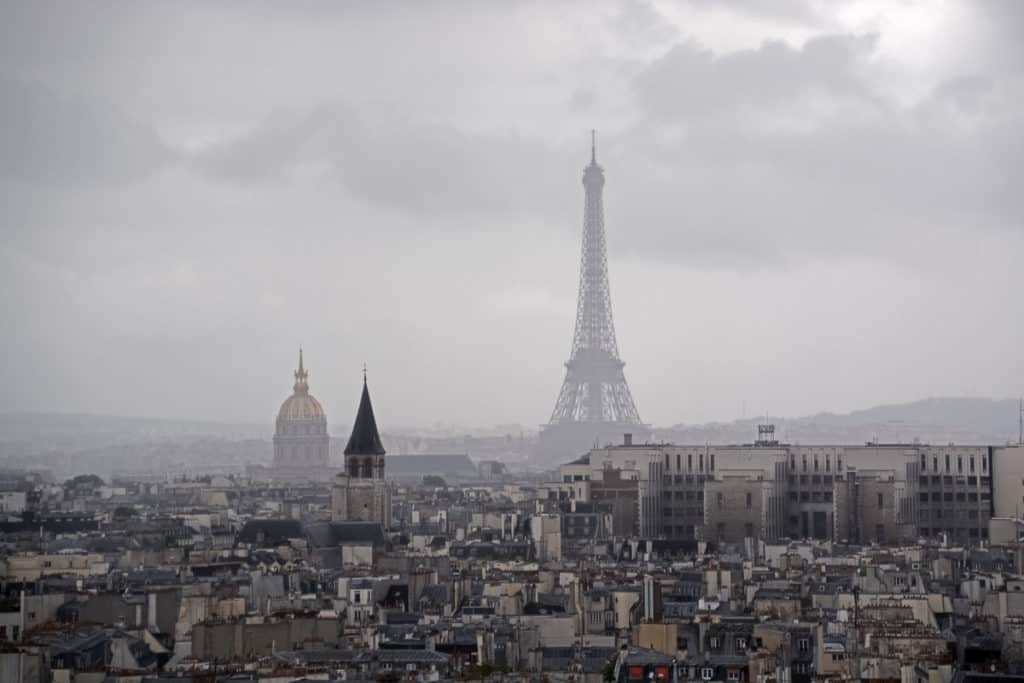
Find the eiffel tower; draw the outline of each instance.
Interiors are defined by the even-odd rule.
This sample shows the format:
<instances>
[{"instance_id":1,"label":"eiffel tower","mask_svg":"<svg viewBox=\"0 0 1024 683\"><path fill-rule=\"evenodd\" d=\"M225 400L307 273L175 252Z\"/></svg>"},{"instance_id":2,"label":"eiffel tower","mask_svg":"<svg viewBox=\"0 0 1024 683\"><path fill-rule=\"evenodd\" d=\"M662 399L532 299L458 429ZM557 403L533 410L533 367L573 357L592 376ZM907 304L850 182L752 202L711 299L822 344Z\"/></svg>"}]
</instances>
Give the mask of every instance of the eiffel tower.
<instances>
[{"instance_id":1,"label":"eiffel tower","mask_svg":"<svg viewBox=\"0 0 1024 683\"><path fill-rule=\"evenodd\" d=\"M580 451L612 441L619 442L626 434L641 437L649 432L640 418L624 375L624 364L619 355L612 314L607 262L603 204L604 170L596 163L596 142L592 131L592 154L590 164L584 169L582 182L585 190L583 234L577 311L571 356L566 365L566 374L550 422L541 429L539 455L546 458L579 455Z\"/></svg>"}]
</instances>

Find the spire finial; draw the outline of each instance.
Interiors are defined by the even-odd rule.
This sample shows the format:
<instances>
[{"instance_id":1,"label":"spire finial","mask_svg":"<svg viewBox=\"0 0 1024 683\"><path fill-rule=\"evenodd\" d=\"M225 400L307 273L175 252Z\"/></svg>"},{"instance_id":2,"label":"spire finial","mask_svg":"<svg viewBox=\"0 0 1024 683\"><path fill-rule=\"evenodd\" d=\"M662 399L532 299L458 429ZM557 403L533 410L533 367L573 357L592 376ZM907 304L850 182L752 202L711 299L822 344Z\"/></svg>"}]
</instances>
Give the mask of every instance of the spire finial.
<instances>
[{"instance_id":1,"label":"spire finial","mask_svg":"<svg viewBox=\"0 0 1024 683\"><path fill-rule=\"evenodd\" d=\"M368 384L367 383L367 366L365 362L364 361L363 368L363 373L364 385Z\"/></svg>"},{"instance_id":2,"label":"spire finial","mask_svg":"<svg viewBox=\"0 0 1024 683\"><path fill-rule=\"evenodd\" d=\"M592 128L591 134L592 132L592 158L591 163L596 165L596 130Z\"/></svg>"},{"instance_id":3,"label":"spire finial","mask_svg":"<svg viewBox=\"0 0 1024 683\"><path fill-rule=\"evenodd\" d=\"M308 387L307 380L308 374L304 367L303 351L300 345L299 354L299 362L297 370L294 373L295 380L294 389L297 393L303 393L308 391Z\"/></svg>"}]
</instances>

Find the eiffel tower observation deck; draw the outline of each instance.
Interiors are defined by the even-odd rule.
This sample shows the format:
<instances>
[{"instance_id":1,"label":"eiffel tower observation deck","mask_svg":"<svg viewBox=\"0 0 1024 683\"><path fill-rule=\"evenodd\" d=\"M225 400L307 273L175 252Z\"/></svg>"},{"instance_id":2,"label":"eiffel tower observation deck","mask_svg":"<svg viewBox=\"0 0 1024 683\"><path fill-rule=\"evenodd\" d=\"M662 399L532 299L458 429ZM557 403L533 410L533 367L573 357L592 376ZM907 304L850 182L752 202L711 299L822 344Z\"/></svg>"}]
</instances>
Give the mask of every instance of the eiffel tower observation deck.
<instances>
[{"instance_id":1,"label":"eiffel tower observation deck","mask_svg":"<svg viewBox=\"0 0 1024 683\"><path fill-rule=\"evenodd\" d=\"M577 312L571 354L566 366L566 374L549 423L542 427L537 456L553 465L575 457L595 446L622 442L627 433L638 439L646 438L650 431L640 418L624 375L624 364L619 355L613 321L607 261L603 203L604 171L596 162L596 145L592 132L592 155L590 163L584 170L582 180L585 191L583 230Z\"/></svg>"}]
</instances>

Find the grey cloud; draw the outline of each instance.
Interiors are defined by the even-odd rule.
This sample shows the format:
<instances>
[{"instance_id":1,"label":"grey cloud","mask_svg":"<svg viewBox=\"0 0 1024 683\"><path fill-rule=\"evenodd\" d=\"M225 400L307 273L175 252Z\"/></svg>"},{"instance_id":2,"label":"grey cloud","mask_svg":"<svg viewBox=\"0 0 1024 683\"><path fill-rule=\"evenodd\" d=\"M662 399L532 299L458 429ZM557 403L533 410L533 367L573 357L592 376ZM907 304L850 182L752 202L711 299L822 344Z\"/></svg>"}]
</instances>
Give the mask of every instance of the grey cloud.
<instances>
[{"instance_id":1,"label":"grey cloud","mask_svg":"<svg viewBox=\"0 0 1024 683\"><path fill-rule=\"evenodd\" d=\"M1024 205L1013 185L1012 165L1024 150L1024 123L999 107L998 89L1015 87L983 75L956 77L940 84L931 95L909 108L888 100L865 71L877 37L840 35L816 38L800 49L769 42L758 49L719 56L692 41L678 46L636 76L633 86L643 104L644 125L634 128L620 144L645 151L648 159L626 177L624 212L636 219L632 249L666 258L735 265L775 264L814 255L841 258L903 260L921 233L1017 231Z\"/></svg>"},{"instance_id":2,"label":"grey cloud","mask_svg":"<svg viewBox=\"0 0 1024 683\"><path fill-rule=\"evenodd\" d=\"M564 202L559 186L565 179L558 170L573 164L563 151L538 139L516 134L467 134L452 126L417 123L393 112L361 112L348 105L335 103L300 115L275 115L245 137L213 146L196 156L200 167L235 182L281 180L304 166L318 169L359 199L388 208L439 215L542 213L558 209ZM581 158L585 147L581 144L576 157Z\"/></svg>"},{"instance_id":3,"label":"grey cloud","mask_svg":"<svg viewBox=\"0 0 1024 683\"><path fill-rule=\"evenodd\" d=\"M127 117L113 107L81 98L73 99L64 98L40 85L0 75L0 98L5 104L0 110L0 173L10 179L43 184L81 183L85 184L130 182L146 176L172 160L175 156L162 142L154 130Z\"/></svg>"},{"instance_id":4,"label":"grey cloud","mask_svg":"<svg viewBox=\"0 0 1024 683\"><path fill-rule=\"evenodd\" d=\"M718 55L692 40L679 44L635 77L633 88L650 114L664 121L677 121L700 116L765 116L780 108L791 109L803 98L818 96L872 100L871 92L858 72L858 63L874 49L877 36L833 35L811 39L799 50L779 41L766 42L758 49Z\"/></svg>"},{"instance_id":5,"label":"grey cloud","mask_svg":"<svg viewBox=\"0 0 1024 683\"><path fill-rule=\"evenodd\" d=\"M1022 325L1011 313L1024 210L1013 182L1024 149L1019 112L1022 90L1018 2L957 2L961 32L922 37L949 47L942 59L900 44L913 65L894 57L886 22L876 24L881 37L846 35L832 0L691 0L668 11L667 2L456 3L186 2L10 3L0 8L0 61L6 71L0 126L0 311L8 325L0 382L14 387L0 407L267 419L287 391L295 345L306 344L320 397L340 421L362 360L379 369L378 398L389 423L543 421L550 412L573 324L572 314L558 313L575 295L587 130L599 128L599 160L605 167L608 244L620 338L643 415L656 423L731 416L739 395L785 412L875 403L889 382L907 397L974 389L1002 395L1022 373L1013 351ZM864 346L858 332L870 325L912 333L873 336L900 347L889 355ZM900 85L920 85L919 66L938 84L930 95ZM758 39L759 48L727 52ZM124 361L108 371L112 352Z\"/></svg>"}]
</instances>

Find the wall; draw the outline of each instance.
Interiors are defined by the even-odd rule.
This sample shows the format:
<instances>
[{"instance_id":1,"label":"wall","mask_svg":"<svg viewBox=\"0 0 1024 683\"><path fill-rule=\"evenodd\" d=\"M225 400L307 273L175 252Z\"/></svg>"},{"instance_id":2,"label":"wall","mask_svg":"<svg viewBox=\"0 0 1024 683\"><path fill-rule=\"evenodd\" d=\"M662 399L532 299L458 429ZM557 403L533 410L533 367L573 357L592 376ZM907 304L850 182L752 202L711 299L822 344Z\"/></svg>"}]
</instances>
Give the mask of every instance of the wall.
<instances>
[{"instance_id":1,"label":"wall","mask_svg":"<svg viewBox=\"0 0 1024 683\"><path fill-rule=\"evenodd\" d=\"M994 517L1007 517L1019 519L1024 512L1024 447L993 448L992 463L992 476Z\"/></svg>"}]
</instances>

